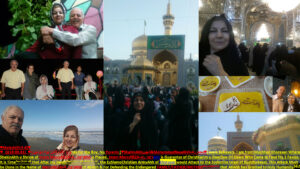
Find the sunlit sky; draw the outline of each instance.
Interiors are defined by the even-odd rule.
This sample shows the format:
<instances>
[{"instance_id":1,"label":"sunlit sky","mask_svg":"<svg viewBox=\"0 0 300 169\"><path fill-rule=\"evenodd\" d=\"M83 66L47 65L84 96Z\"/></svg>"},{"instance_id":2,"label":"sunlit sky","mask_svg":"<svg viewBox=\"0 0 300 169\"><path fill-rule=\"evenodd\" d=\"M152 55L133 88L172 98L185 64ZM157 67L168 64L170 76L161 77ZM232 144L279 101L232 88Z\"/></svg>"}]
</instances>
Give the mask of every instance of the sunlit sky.
<instances>
[{"instance_id":1,"label":"sunlit sky","mask_svg":"<svg viewBox=\"0 0 300 169\"><path fill-rule=\"evenodd\" d=\"M221 131L219 132L219 136L223 137L226 141L227 139L227 132L236 132L236 129L234 123L237 119L237 113L216 113L210 112L208 113L199 113L199 151L202 151L207 150L208 144L208 142L212 137L216 136L218 132L217 128L220 127ZM278 116L278 114L276 113L254 113L250 112L252 113L239 113L240 115L240 119L243 123L243 126L242 131L255 131L266 123L268 119L274 116Z\"/></svg>"},{"instance_id":2,"label":"sunlit sky","mask_svg":"<svg viewBox=\"0 0 300 169\"><path fill-rule=\"evenodd\" d=\"M129 59L132 52L132 41L137 37L144 34L144 19L146 22L146 35L164 35L163 17L166 13L168 0L129 0L125 1L113 0L108 0L104 2L104 21L105 25L104 44L104 55L112 59ZM174 15L175 19L172 31L173 35L185 35L185 59L189 58L192 52L193 58L198 60L198 0L171 0L171 13Z\"/></svg>"},{"instance_id":3,"label":"sunlit sky","mask_svg":"<svg viewBox=\"0 0 300 169\"><path fill-rule=\"evenodd\" d=\"M23 127L22 127L24 131L62 131L66 126L71 125L76 125L80 131L95 130L103 130L103 101L66 101L68 100L60 101L51 100L49 101L26 101L28 100L20 101L12 101L14 100L6 101L2 100L0 103L0 114L2 114L5 108L10 105L16 105L22 108L25 113L25 119L24 117Z\"/></svg>"}]
</instances>

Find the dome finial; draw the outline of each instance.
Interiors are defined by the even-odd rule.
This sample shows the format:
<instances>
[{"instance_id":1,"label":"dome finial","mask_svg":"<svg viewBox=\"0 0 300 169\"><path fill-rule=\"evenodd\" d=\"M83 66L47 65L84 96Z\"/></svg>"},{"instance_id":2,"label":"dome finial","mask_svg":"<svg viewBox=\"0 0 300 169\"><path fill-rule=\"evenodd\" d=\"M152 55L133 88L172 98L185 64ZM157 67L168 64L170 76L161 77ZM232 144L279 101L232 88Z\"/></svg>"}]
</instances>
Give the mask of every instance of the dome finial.
<instances>
[{"instance_id":1,"label":"dome finial","mask_svg":"<svg viewBox=\"0 0 300 169\"><path fill-rule=\"evenodd\" d=\"M146 26L146 20L144 20L144 34L145 36Z\"/></svg>"}]
</instances>

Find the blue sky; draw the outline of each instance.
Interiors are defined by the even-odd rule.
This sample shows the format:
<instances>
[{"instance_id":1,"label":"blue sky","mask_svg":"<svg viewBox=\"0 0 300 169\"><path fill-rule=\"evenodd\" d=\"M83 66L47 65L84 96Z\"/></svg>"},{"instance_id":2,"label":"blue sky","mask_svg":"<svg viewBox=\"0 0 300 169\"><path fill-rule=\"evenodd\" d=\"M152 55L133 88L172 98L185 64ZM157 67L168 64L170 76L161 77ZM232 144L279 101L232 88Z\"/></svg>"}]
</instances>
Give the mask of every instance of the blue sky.
<instances>
[{"instance_id":1,"label":"blue sky","mask_svg":"<svg viewBox=\"0 0 300 169\"><path fill-rule=\"evenodd\" d=\"M210 112L208 113L199 113L199 150L202 151L207 150L207 146L209 139L217 135L217 127L220 127L222 129L219 133L219 136L223 137L226 141L227 139L227 132L235 132L236 130L234 124L237 118L237 113L214 113ZM269 118L274 116L278 116L278 114L276 113L239 113L240 115L240 120L243 121L243 126L242 131L254 131L265 124Z\"/></svg>"},{"instance_id":2,"label":"blue sky","mask_svg":"<svg viewBox=\"0 0 300 169\"><path fill-rule=\"evenodd\" d=\"M103 101L66 101L68 100L60 101L56 101L52 100L48 101L14 101L0 101L0 113L2 114L5 108L10 105L16 105L20 107L24 110L25 114L23 125L22 129L29 131L61 131L67 126L72 124L77 126L81 131L92 130L103 130Z\"/></svg>"},{"instance_id":3,"label":"blue sky","mask_svg":"<svg viewBox=\"0 0 300 169\"><path fill-rule=\"evenodd\" d=\"M166 13L168 0L129 0L125 1L115 0L109 0L104 2L104 21L105 25L104 44L104 55L112 59L129 59L132 49L132 41L137 37L144 34L144 20L146 20L146 35L164 35L164 29L162 17ZM185 58L189 58L191 52L193 54L193 58L198 60L198 0L171 0L171 12L175 17L173 28L173 35L185 35Z\"/></svg>"}]
</instances>

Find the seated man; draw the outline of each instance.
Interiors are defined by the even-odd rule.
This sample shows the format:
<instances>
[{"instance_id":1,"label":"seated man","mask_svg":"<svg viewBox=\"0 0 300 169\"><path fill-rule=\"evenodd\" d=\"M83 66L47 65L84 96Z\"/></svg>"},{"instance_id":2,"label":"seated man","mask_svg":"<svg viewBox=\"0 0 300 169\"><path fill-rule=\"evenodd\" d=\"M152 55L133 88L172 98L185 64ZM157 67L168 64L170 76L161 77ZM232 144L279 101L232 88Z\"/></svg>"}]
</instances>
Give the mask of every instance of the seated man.
<instances>
[{"instance_id":1,"label":"seated man","mask_svg":"<svg viewBox=\"0 0 300 169\"><path fill-rule=\"evenodd\" d=\"M70 21L71 25L77 28L79 32L78 34L67 32L62 31L48 27L44 27L40 29L43 35L47 35L48 34L52 35L52 37L72 46L81 46L82 44L82 58L97 58L97 31L95 27L91 25L83 24L84 16L83 11L79 8L73 8L70 14Z\"/></svg>"}]
</instances>

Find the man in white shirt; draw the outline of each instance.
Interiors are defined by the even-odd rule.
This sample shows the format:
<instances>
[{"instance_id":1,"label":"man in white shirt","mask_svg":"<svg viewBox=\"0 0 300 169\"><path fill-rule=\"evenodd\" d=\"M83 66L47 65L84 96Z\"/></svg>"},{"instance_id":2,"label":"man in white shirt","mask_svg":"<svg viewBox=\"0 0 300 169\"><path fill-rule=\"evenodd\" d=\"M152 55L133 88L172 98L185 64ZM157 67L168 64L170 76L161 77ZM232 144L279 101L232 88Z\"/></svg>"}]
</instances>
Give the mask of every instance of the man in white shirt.
<instances>
[{"instance_id":1,"label":"man in white shirt","mask_svg":"<svg viewBox=\"0 0 300 169\"><path fill-rule=\"evenodd\" d=\"M277 92L274 96L273 94L272 101L273 112L282 112L284 107L283 95L285 92L285 87L283 86L279 86L279 87L276 92Z\"/></svg>"},{"instance_id":2,"label":"man in white shirt","mask_svg":"<svg viewBox=\"0 0 300 169\"><path fill-rule=\"evenodd\" d=\"M10 65L11 68L3 73L1 80L2 86L2 94L1 96L8 100L21 100L23 95L25 79L25 76L22 70L17 69L18 65L18 62L15 60L11 60Z\"/></svg>"},{"instance_id":3,"label":"man in white shirt","mask_svg":"<svg viewBox=\"0 0 300 169\"><path fill-rule=\"evenodd\" d=\"M70 14L70 24L75 27L79 30L78 34L71 33L66 31L62 31L48 27L43 27L42 26L41 31L43 35L48 35L48 34L52 35L52 37L61 41L71 46L82 46L82 58L97 58L97 30L94 26L85 24L83 24L84 16L83 11L79 8L73 8Z\"/></svg>"},{"instance_id":4,"label":"man in white shirt","mask_svg":"<svg viewBox=\"0 0 300 169\"><path fill-rule=\"evenodd\" d=\"M69 100L70 98L71 100L71 91L74 87L74 83L73 78L74 80L74 75L71 69L67 68L69 67L69 63L68 61L64 61L64 67L59 70L57 76L59 89L62 93L62 99L65 99L66 92Z\"/></svg>"}]
</instances>

